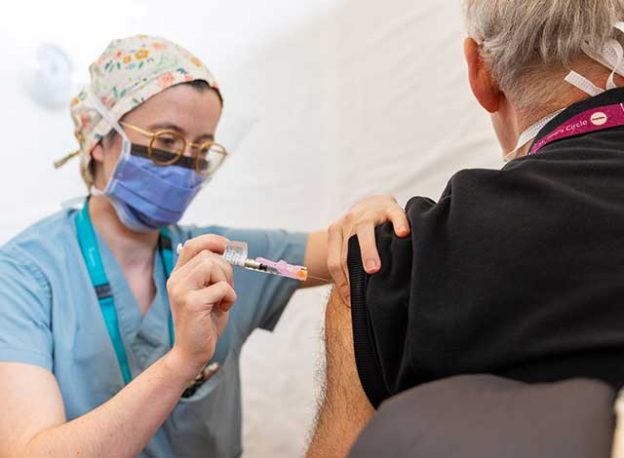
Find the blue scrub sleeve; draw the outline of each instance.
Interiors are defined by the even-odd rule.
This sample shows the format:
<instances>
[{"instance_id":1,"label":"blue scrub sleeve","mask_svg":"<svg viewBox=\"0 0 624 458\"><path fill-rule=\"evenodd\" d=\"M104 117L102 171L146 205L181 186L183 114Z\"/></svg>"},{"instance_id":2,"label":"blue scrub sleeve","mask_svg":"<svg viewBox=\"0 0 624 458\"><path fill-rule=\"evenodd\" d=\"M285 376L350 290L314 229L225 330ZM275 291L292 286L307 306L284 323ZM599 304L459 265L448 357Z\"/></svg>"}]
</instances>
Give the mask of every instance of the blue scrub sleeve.
<instances>
[{"instance_id":1,"label":"blue scrub sleeve","mask_svg":"<svg viewBox=\"0 0 624 458\"><path fill-rule=\"evenodd\" d=\"M294 293L302 285L299 281L252 271L236 268L234 280L238 296L238 300L232 310L230 321L235 322L244 339L257 327L267 330L272 331L277 323L285 307ZM227 229L211 227L194 229L191 233L193 237L208 233L213 233L222 235L232 241L244 241L248 243L249 254L250 258L262 257L273 260L284 260L292 264L303 265L308 237L308 234L288 232L281 230L261 230Z\"/></svg>"},{"instance_id":2,"label":"blue scrub sleeve","mask_svg":"<svg viewBox=\"0 0 624 458\"><path fill-rule=\"evenodd\" d=\"M51 327L51 291L43 272L34 265L20 261L5 253L0 253L0 362L16 362L36 365L49 370L53 368L53 341Z\"/></svg>"}]
</instances>

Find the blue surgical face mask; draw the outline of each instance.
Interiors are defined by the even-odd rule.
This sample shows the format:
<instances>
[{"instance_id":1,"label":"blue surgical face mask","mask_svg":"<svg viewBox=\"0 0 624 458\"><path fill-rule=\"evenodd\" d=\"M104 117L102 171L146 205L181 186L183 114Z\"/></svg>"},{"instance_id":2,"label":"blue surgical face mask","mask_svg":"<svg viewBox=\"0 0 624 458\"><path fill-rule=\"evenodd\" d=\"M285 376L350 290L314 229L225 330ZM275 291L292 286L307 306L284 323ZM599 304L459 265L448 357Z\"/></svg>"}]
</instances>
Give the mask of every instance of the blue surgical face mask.
<instances>
[{"instance_id":1,"label":"blue surgical face mask","mask_svg":"<svg viewBox=\"0 0 624 458\"><path fill-rule=\"evenodd\" d=\"M206 177L197 173L194 168L184 164L164 166L157 165L142 152L145 147L132 144L121 127L104 108L100 106L102 116L109 121L122 138L123 142L120 157L104 190L92 189L92 195L104 195L109 198L119 218L129 229L140 232L156 231L166 226L179 222L189 205L207 181Z\"/></svg>"}]
</instances>

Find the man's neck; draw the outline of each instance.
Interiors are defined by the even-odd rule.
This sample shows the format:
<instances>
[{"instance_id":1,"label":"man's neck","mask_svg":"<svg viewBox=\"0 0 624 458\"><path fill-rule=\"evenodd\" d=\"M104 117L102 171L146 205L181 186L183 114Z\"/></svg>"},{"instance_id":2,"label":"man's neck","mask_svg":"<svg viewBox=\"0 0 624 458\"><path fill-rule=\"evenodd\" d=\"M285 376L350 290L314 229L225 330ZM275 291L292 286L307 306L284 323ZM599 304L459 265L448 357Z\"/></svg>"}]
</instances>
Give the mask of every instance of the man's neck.
<instances>
[{"instance_id":1,"label":"man's neck","mask_svg":"<svg viewBox=\"0 0 624 458\"><path fill-rule=\"evenodd\" d=\"M89 210L91 219L95 228L110 249L124 271L128 269L146 268L151 269L155 250L158 242L159 235L158 231L143 233L130 230L121 222L108 198L104 196L92 196L89 200Z\"/></svg>"},{"instance_id":2,"label":"man's neck","mask_svg":"<svg viewBox=\"0 0 624 458\"><path fill-rule=\"evenodd\" d=\"M518 114L518 122L519 132L521 133L544 118L558 111L566 108L589 97L588 95L577 89L572 87L568 97L562 98L556 105L550 105L547 107L542 107L529 111L520 111Z\"/></svg>"},{"instance_id":3,"label":"man's neck","mask_svg":"<svg viewBox=\"0 0 624 458\"><path fill-rule=\"evenodd\" d=\"M556 77L553 81L561 81L561 84L568 86L555 101L550 103L546 106L534 107L530 109L520 110L515 110L515 114L517 118L518 134L519 135L536 123L553 113L566 108L574 104L587 99L589 95L570 84L564 81L565 73ZM598 87L604 87L610 73L607 69L592 61L591 65L586 65L583 74ZM532 141L517 151L517 157L522 157L528 154ZM617 86L624 86L624 79L616 74L615 81Z\"/></svg>"},{"instance_id":4,"label":"man's neck","mask_svg":"<svg viewBox=\"0 0 624 458\"><path fill-rule=\"evenodd\" d=\"M589 95L570 84L564 80L569 69L565 69L564 71L558 72L551 78L554 84L561 84L562 90L556 91L561 93L557 100L551 102L546 106L536 107L534 106L529 109L520 110L516 110L519 130L521 133L534 124L550 114L562 109L564 109L576 103L589 98ZM607 68L588 58L584 57L574 62L572 66L575 69L598 87L604 88L611 73ZM620 87L624 86L624 78L616 74L615 79L616 86Z\"/></svg>"}]
</instances>

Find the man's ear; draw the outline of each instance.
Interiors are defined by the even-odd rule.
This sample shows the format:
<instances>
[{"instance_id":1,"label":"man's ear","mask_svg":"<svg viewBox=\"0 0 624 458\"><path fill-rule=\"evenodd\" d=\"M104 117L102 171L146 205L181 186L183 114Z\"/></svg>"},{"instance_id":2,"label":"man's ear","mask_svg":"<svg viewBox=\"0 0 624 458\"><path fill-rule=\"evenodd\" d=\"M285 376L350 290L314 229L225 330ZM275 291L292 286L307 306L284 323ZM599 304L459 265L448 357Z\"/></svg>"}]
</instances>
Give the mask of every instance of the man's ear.
<instances>
[{"instance_id":1,"label":"man's ear","mask_svg":"<svg viewBox=\"0 0 624 458\"><path fill-rule=\"evenodd\" d=\"M467 38L464 43L464 51L465 57L468 67L468 75L471 88L474 95L482 107L490 113L498 112L504 95L500 90L492 77L490 70L481 55L479 46L475 40L471 38Z\"/></svg>"}]
</instances>

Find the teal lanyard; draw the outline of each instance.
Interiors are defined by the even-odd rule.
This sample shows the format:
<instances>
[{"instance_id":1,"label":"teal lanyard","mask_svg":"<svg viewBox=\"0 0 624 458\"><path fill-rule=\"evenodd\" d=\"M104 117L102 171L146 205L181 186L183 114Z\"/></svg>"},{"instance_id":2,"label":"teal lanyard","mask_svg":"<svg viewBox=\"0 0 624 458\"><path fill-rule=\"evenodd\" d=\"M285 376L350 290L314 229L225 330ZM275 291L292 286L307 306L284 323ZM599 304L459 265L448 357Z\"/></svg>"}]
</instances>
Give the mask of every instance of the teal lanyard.
<instances>
[{"instance_id":1,"label":"teal lanyard","mask_svg":"<svg viewBox=\"0 0 624 458\"><path fill-rule=\"evenodd\" d=\"M106 275L98 247L95 231L88 212L88 199L82 210L76 213L75 221L80 248L85 261L89 276L97 297L107 330L117 357L125 384L129 383L132 379L126 351L121 335L118 317L112 289ZM173 255L172 244L168 229L164 228L161 232L159 243L159 251L168 279L173 269ZM173 320L170 312L168 321L169 327L170 345L173 346L174 338Z\"/></svg>"}]
</instances>

